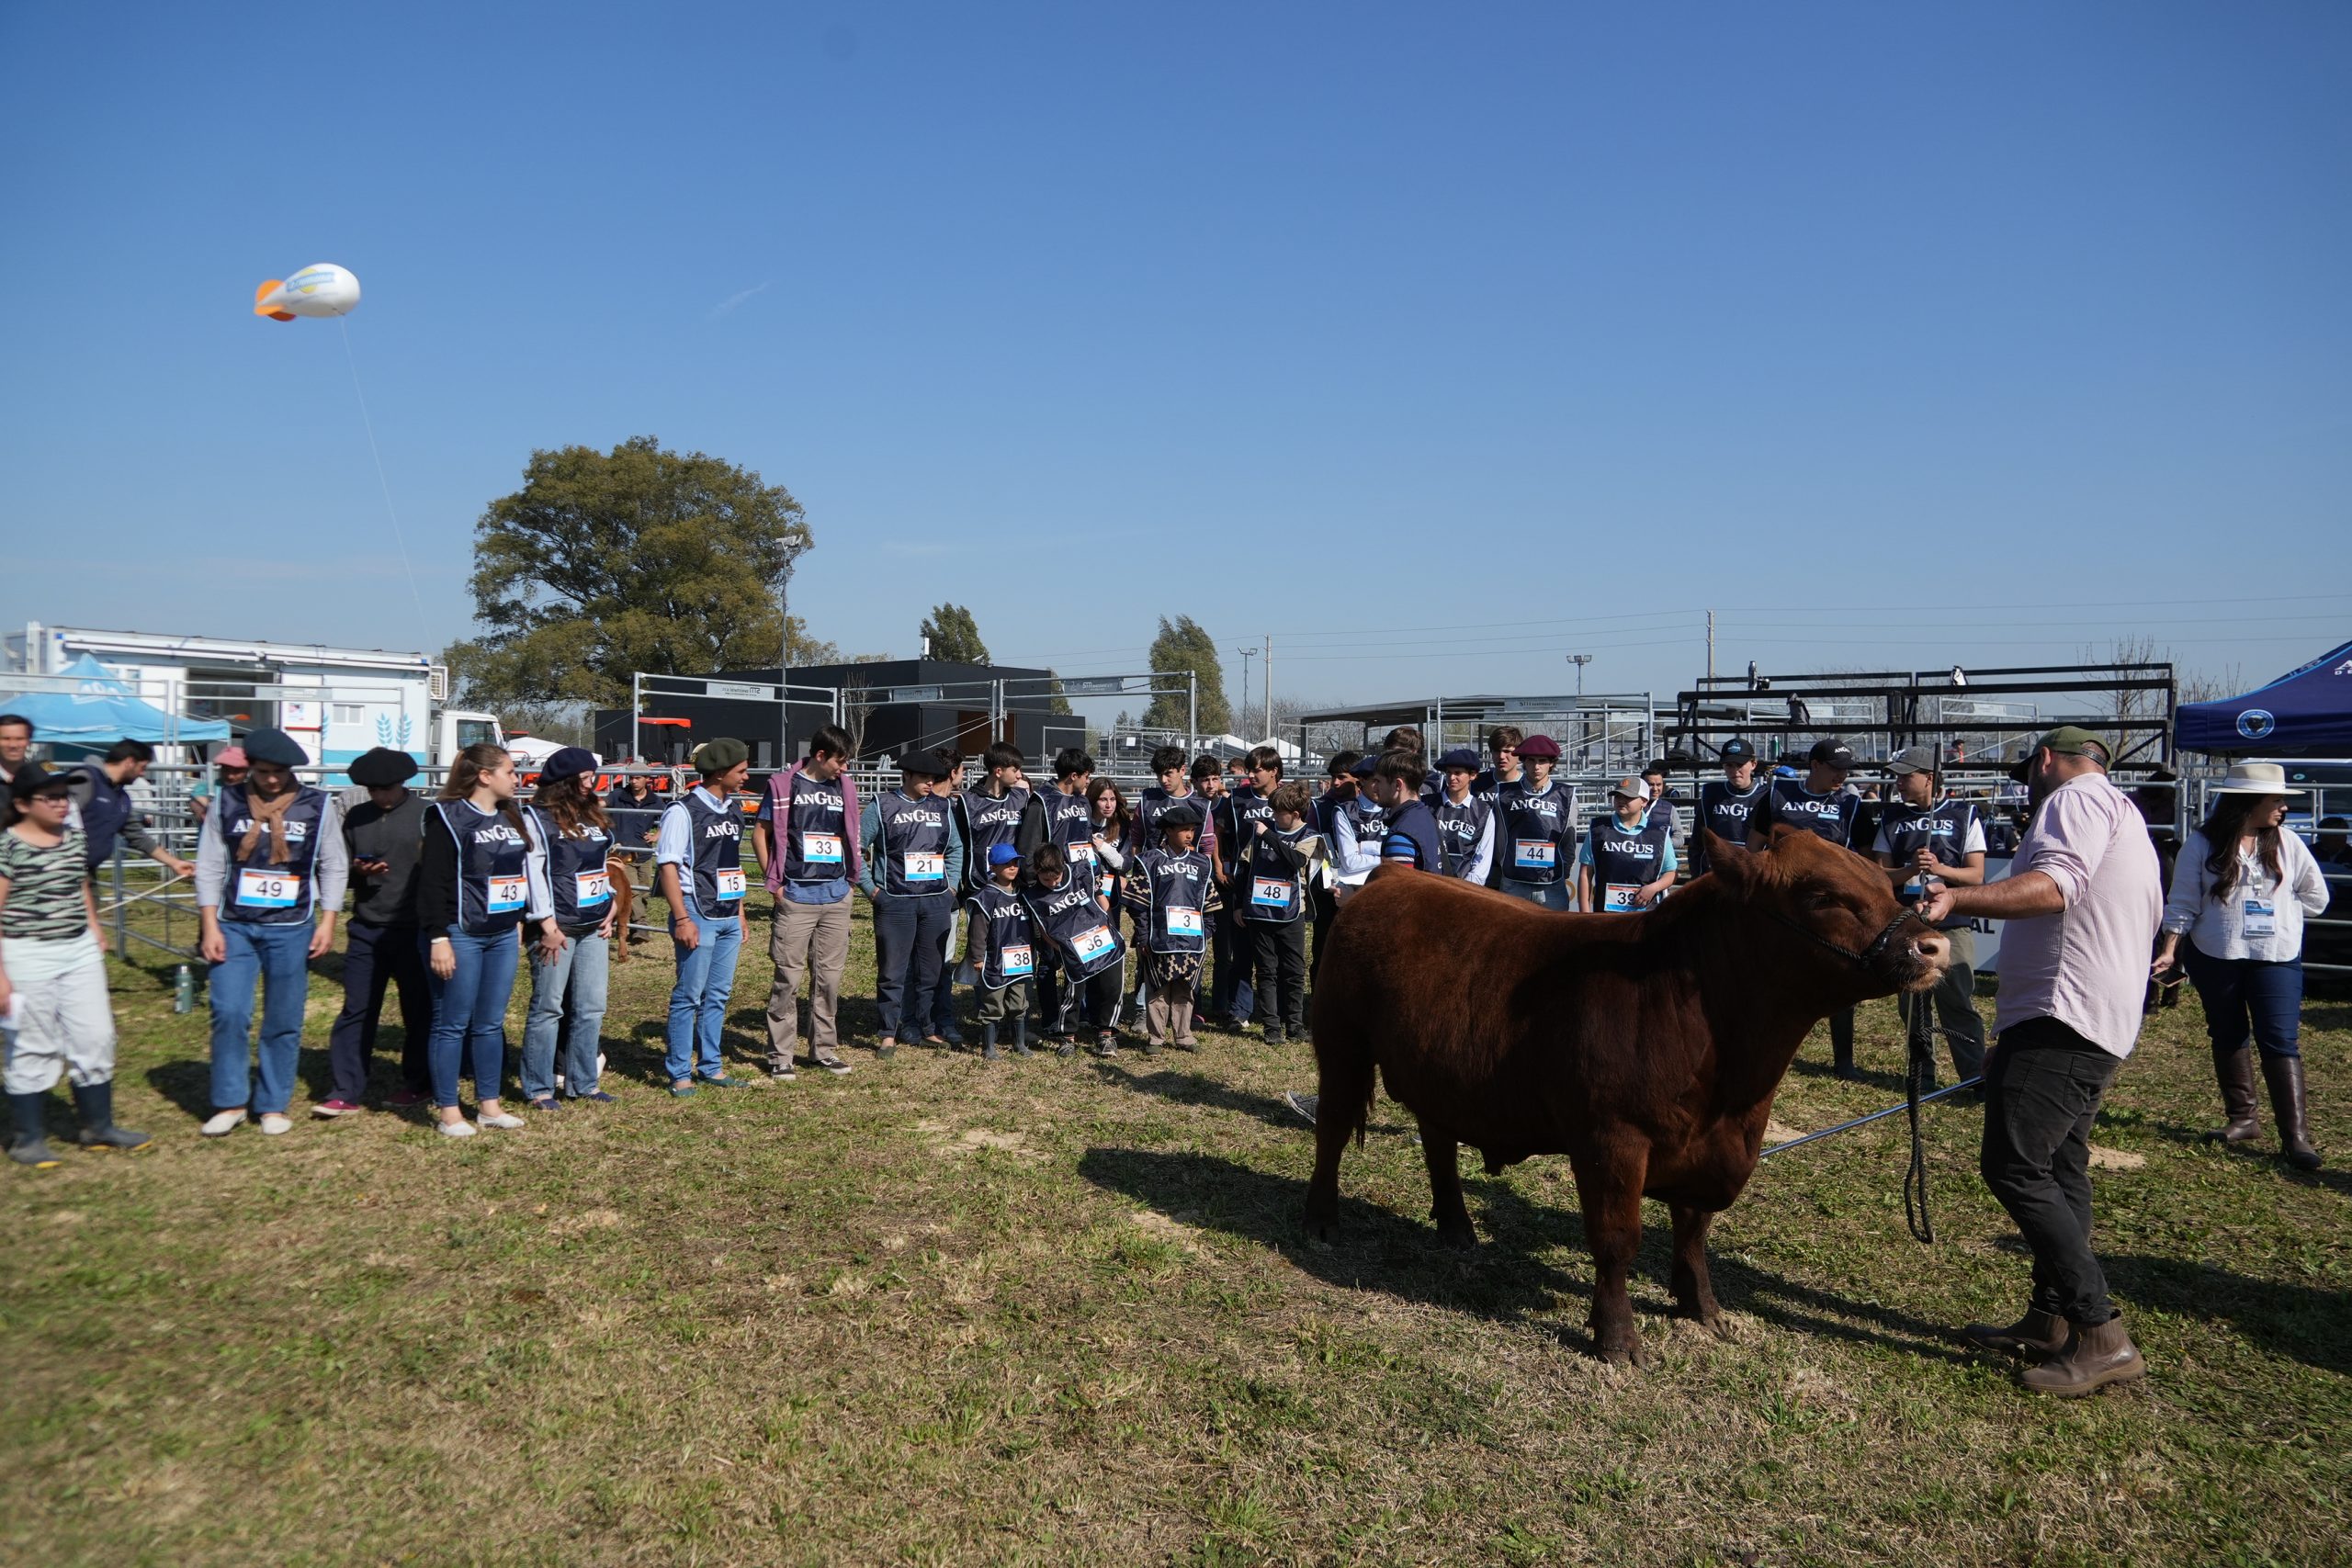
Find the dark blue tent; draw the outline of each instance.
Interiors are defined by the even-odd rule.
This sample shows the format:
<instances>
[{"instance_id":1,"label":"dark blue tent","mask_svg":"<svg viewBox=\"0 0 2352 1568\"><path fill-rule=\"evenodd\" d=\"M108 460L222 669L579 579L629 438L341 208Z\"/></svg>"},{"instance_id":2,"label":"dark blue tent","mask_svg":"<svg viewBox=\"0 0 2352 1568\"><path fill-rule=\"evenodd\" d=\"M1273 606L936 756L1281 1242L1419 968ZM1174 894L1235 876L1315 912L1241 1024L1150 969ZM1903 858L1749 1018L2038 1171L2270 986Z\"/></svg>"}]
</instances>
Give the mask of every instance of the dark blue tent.
<instances>
[{"instance_id":1,"label":"dark blue tent","mask_svg":"<svg viewBox=\"0 0 2352 1568\"><path fill-rule=\"evenodd\" d=\"M2308 758L2352 758L2352 641L2267 684L2238 697L2180 705L2176 712L2175 740L2179 749L2210 752Z\"/></svg>"}]
</instances>

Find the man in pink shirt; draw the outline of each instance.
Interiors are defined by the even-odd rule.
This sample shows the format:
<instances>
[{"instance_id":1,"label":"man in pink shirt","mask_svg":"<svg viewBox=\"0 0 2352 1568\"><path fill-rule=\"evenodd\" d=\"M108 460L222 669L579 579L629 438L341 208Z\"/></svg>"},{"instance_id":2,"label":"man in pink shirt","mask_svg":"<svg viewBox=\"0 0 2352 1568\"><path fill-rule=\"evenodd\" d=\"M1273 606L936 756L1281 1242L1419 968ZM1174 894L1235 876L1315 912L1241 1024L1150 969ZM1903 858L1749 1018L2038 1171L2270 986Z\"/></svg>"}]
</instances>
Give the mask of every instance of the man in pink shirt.
<instances>
[{"instance_id":1,"label":"man in pink shirt","mask_svg":"<svg viewBox=\"0 0 2352 1568\"><path fill-rule=\"evenodd\" d=\"M2163 913L2159 863L2141 814L2107 775L2108 746L2086 729L2064 726L2043 734L2012 776L2029 784L2035 809L2008 877L1980 886L1939 886L1919 908L1930 923L1959 914L2004 919L1996 1046L1986 1060L1986 1106L1980 1164L1986 1184L2017 1224L2034 1258L2031 1301L2021 1320L2005 1327L1971 1324L1962 1332L1980 1346L2040 1358L2019 1380L2030 1389L2071 1397L2144 1374L2144 1362L2108 1297L2104 1274L2091 1248L2092 1210L2087 1168L2088 1137L2106 1088L2137 1041L2150 955Z\"/></svg>"}]
</instances>

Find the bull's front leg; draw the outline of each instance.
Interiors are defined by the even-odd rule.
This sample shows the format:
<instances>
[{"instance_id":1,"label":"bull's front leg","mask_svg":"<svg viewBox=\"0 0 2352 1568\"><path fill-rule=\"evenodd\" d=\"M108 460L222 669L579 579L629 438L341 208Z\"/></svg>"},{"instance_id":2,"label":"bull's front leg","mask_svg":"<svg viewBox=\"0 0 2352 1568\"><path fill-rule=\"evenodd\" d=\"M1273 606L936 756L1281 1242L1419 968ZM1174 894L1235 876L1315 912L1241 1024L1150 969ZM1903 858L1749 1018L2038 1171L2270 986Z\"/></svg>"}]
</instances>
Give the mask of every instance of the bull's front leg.
<instances>
[{"instance_id":1,"label":"bull's front leg","mask_svg":"<svg viewBox=\"0 0 2352 1568\"><path fill-rule=\"evenodd\" d=\"M1715 1213L1681 1203L1672 1203L1673 1244L1670 1287L1679 1313L1713 1329L1721 1326L1720 1310L1713 1292L1705 1243Z\"/></svg>"},{"instance_id":2,"label":"bull's front leg","mask_svg":"<svg viewBox=\"0 0 2352 1568\"><path fill-rule=\"evenodd\" d=\"M1442 1246L1465 1250L1476 1248L1477 1237L1467 1212L1458 1168L1458 1143L1453 1134L1423 1122L1420 1126L1423 1148L1432 1191L1431 1217Z\"/></svg>"},{"instance_id":3,"label":"bull's front leg","mask_svg":"<svg viewBox=\"0 0 2352 1568\"><path fill-rule=\"evenodd\" d=\"M1639 1361L1643 1350L1630 1303L1627 1280L1642 1238L1641 1207L1645 1154L1642 1149L1598 1151L1582 1160L1572 1156L1589 1245L1594 1258L1596 1271L1590 1322L1597 1355L1616 1365Z\"/></svg>"},{"instance_id":4,"label":"bull's front leg","mask_svg":"<svg viewBox=\"0 0 2352 1568\"><path fill-rule=\"evenodd\" d=\"M1319 1103L1316 1127L1316 1158L1306 1194L1305 1221L1309 1238L1322 1243L1336 1240L1339 1205L1339 1169L1351 1130L1338 1113L1334 1102L1327 1098Z\"/></svg>"}]
</instances>

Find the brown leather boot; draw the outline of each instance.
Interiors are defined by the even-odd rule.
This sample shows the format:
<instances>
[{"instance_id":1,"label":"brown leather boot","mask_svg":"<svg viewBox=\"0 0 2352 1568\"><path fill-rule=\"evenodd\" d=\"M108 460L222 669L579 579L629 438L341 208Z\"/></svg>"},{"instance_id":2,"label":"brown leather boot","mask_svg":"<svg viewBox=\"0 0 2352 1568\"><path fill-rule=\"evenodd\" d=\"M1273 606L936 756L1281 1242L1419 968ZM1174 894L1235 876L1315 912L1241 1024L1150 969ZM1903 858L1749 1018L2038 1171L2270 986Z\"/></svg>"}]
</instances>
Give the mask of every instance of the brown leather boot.
<instances>
[{"instance_id":1,"label":"brown leather boot","mask_svg":"<svg viewBox=\"0 0 2352 1568\"><path fill-rule=\"evenodd\" d=\"M1977 1347L1995 1352L2046 1359L2063 1351L2069 1334L2068 1324L2058 1314L2030 1307L2018 1321L2006 1327L1971 1322L1962 1329L1963 1337Z\"/></svg>"},{"instance_id":2,"label":"brown leather boot","mask_svg":"<svg viewBox=\"0 0 2352 1568\"><path fill-rule=\"evenodd\" d=\"M2145 1361L2129 1337L2120 1314L2098 1325L2071 1324L2072 1333L2064 1348L2052 1358L2019 1373L2019 1383L2027 1389L2063 1397L2083 1397L2109 1383L2133 1380L2145 1374Z\"/></svg>"},{"instance_id":3,"label":"brown leather boot","mask_svg":"<svg viewBox=\"0 0 2352 1568\"><path fill-rule=\"evenodd\" d=\"M2290 1165L2302 1169L2318 1169L2323 1164L2322 1157L2310 1142L2305 1103L2303 1066L2300 1057L2285 1057L2264 1054L2262 1065L2279 1135L2282 1156Z\"/></svg>"},{"instance_id":4,"label":"brown leather boot","mask_svg":"<svg viewBox=\"0 0 2352 1568\"><path fill-rule=\"evenodd\" d=\"M2225 1124L2205 1134L2206 1140L2233 1145L2250 1141L2258 1134L2258 1112L2252 1044L2244 1042L2233 1047L2213 1046L2212 1055L2225 1115Z\"/></svg>"}]
</instances>

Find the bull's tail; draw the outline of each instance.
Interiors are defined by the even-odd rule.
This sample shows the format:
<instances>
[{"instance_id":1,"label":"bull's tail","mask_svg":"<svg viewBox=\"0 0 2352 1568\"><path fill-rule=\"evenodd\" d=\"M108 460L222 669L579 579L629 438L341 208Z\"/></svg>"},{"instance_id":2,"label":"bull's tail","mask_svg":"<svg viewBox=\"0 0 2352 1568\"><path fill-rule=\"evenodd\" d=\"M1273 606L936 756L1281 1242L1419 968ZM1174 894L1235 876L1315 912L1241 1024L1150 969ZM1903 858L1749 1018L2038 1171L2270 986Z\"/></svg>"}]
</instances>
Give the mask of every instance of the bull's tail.
<instances>
[{"instance_id":1,"label":"bull's tail","mask_svg":"<svg viewBox=\"0 0 2352 1568\"><path fill-rule=\"evenodd\" d=\"M1325 1010L1319 1007L1311 1032L1318 1069L1318 1100L1316 1118L1318 1128L1329 1128L1340 1143L1351 1134L1360 1147L1363 1145L1376 1090L1377 1066L1369 1034L1364 1031L1337 1027Z\"/></svg>"}]
</instances>

